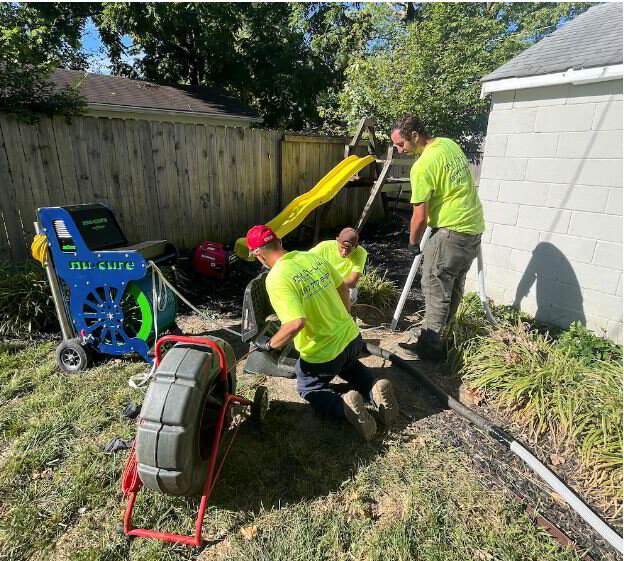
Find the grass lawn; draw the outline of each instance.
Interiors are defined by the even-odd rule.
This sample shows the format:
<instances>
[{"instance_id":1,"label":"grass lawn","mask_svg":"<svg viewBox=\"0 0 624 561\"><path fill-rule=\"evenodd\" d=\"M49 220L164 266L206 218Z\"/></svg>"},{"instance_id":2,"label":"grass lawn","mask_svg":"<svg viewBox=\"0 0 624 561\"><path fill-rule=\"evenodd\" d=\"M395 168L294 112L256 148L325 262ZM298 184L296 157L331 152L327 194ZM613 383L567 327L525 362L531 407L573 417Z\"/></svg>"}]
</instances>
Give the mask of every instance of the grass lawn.
<instances>
[{"instance_id":1,"label":"grass lawn","mask_svg":"<svg viewBox=\"0 0 624 561\"><path fill-rule=\"evenodd\" d=\"M113 436L134 437L135 425L119 413L130 400L142 401L142 393L127 386L128 376L145 371L145 364L111 359L82 374L64 375L55 368L54 343L0 344L0 560L180 560L185 559L282 560L486 560L571 560L579 558L573 550L562 550L524 515L524 507L503 489L484 485L465 452L449 443L444 434L431 423L426 426L413 417L404 416L395 429L366 444L346 425L317 419L304 404L274 399L262 430L244 422L211 499L203 534L212 543L202 550L138 538L130 542L113 533L126 505L118 486L127 452L105 454L101 449ZM191 532L198 501L169 497L142 490L135 509L135 522L166 531Z\"/></svg>"}]
</instances>

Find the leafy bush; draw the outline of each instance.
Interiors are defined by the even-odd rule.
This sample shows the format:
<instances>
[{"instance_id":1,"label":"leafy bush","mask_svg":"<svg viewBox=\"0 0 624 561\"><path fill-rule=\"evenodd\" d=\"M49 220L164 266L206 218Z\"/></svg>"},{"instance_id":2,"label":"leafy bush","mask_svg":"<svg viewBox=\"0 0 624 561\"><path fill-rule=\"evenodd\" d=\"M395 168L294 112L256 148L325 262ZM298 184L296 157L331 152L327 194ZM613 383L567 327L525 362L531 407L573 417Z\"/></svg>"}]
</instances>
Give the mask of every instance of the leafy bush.
<instances>
[{"instance_id":1,"label":"leafy bush","mask_svg":"<svg viewBox=\"0 0 624 561\"><path fill-rule=\"evenodd\" d=\"M622 363L622 348L605 338L597 335L585 327L579 322L575 322L569 326L558 339L555 345L561 351L566 352L572 357L584 365L593 365L598 362L613 360Z\"/></svg>"},{"instance_id":2,"label":"leafy bush","mask_svg":"<svg viewBox=\"0 0 624 561\"><path fill-rule=\"evenodd\" d=\"M399 291L394 282L386 278L386 270L381 275L377 268L372 268L360 277L358 284L359 291L358 294L358 303L367 303L375 306L383 310L391 308L398 298Z\"/></svg>"},{"instance_id":3,"label":"leafy bush","mask_svg":"<svg viewBox=\"0 0 624 561\"><path fill-rule=\"evenodd\" d=\"M27 261L19 263L5 262L0 263L0 335L23 335L42 330L50 325L57 324L55 308L44 270L39 264L33 261Z\"/></svg>"},{"instance_id":4,"label":"leafy bush","mask_svg":"<svg viewBox=\"0 0 624 561\"><path fill-rule=\"evenodd\" d=\"M525 429L534 441L547 434L556 450L576 456L581 462L581 475L587 486L588 492L613 518L622 514L622 348L592 333L580 324L573 324L555 340L548 332L542 333L535 329L535 321L522 314L495 305L491 311L500 323L496 328L486 325L478 296L471 294L465 298L450 329L449 347L456 354L454 365L469 387L482 391Z\"/></svg>"}]
</instances>

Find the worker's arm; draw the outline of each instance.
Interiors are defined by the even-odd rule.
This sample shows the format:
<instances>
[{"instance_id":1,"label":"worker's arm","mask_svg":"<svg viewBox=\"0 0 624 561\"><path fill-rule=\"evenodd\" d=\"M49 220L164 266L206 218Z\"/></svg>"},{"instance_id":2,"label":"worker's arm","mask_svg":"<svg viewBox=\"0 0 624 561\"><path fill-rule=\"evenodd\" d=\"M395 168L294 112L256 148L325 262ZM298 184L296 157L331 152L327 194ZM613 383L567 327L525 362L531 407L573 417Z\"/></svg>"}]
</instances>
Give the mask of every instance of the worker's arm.
<instances>
[{"instance_id":1,"label":"worker's arm","mask_svg":"<svg viewBox=\"0 0 624 561\"><path fill-rule=\"evenodd\" d=\"M347 311L350 312L351 304L349 290L346 284L343 282L336 288L344 305Z\"/></svg>"},{"instance_id":2,"label":"worker's arm","mask_svg":"<svg viewBox=\"0 0 624 561\"><path fill-rule=\"evenodd\" d=\"M355 288L361 276L361 273L357 272L352 272L348 278L344 280L344 284L345 284L347 288L351 289Z\"/></svg>"},{"instance_id":3,"label":"worker's arm","mask_svg":"<svg viewBox=\"0 0 624 561\"><path fill-rule=\"evenodd\" d=\"M290 343L305 326L305 321L304 317L299 319L296 319L281 325L278 331L269 340L270 347L274 349L278 349Z\"/></svg>"},{"instance_id":4,"label":"worker's arm","mask_svg":"<svg viewBox=\"0 0 624 561\"><path fill-rule=\"evenodd\" d=\"M419 244L427 225L428 209L428 205L427 201L422 203L413 203L413 212L410 224L410 229L409 240L410 244Z\"/></svg>"}]
</instances>

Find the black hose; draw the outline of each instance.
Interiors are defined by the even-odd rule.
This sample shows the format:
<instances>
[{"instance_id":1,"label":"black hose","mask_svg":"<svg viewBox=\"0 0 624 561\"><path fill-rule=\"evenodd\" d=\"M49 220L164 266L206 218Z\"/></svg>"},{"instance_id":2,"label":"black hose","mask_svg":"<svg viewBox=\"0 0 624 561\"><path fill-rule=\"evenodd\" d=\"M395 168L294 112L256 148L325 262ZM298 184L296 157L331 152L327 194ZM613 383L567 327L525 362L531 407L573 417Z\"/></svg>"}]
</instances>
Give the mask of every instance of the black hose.
<instances>
[{"instance_id":1,"label":"black hose","mask_svg":"<svg viewBox=\"0 0 624 561\"><path fill-rule=\"evenodd\" d=\"M509 449L510 445L514 438L502 429L483 417L474 412L457 400L452 397L444 390L428 377L397 355L367 342L366 347L370 354L390 361L395 364L420 382L424 386L437 396L439 400L461 416L467 419L480 429L486 433L504 447Z\"/></svg>"}]
</instances>

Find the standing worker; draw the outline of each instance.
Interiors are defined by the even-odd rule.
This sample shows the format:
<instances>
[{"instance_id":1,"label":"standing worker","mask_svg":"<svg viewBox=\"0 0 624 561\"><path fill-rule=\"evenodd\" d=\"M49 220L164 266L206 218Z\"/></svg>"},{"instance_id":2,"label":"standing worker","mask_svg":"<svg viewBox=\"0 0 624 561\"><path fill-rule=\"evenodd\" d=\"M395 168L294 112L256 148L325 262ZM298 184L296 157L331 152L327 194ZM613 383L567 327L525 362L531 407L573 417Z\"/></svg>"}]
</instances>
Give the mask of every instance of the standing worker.
<instances>
[{"instance_id":1,"label":"standing worker","mask_svg":"<svg viewBox=\"0 0 624 561\"><path fill-rule=\"evenodd\" d=\"M410 171L413 211L410 225L408 249L415 256L420 253L420 242L428 223L431 229L431 235L425 246L421 284L425 299L425 317L416 344L400 345L408 353L438 361L443 355L443 331L455 314L462 298L466 274L478 252L482 234L485 228L482 206L471 174L468 160L457 143L450 139L441 137L431 137L417 116L408 116L401 117L392 129L391 138L399 153L406 152L418 157Z\"/></svg>"},{"instance_id":2,"label":"standing worker","mask_svg":"<svg viewBox=\"0 0 624 561\"><path fill-rule=\"evenodd\" d=\"M294 344L300 355L295 367L298 393L316 409L337 417L345 417L367 441L376 434L376 421L366 409L365 399L370 399L378 409L384 425L390 423L398 413L398 405L390 381L378 379L357 359L364 345L359 329L347 311L349 304L347 288L334 268L322 257L306 252L284 250L281 241L269 227L259 225L250 229L247 235L248 248L264 266L270 269L266 279L266 288L271 303L281 323L280 329L264 342L255 343L260 350L267 351L280 348L294 340ZM353 389L342 396L329 387L331 380L339 374Z\"/></svg>"},{"instance_id":3,"label":"standing worker","mask_svg":"<svg viewBox=\"0 0 624 561\"><path fill-rule=\"evenodd\" d=\"M353 228L348 227L343 229L335 240L328 240L321 242L308 251L312 253L319 255L328 261L336 270L342 278L345 285L349 290L350 302L353 305L357 299L357 284L363 272L367 258L367 252L363 247L359 245L359 233Z\"/></svg>"}]
</instances>

